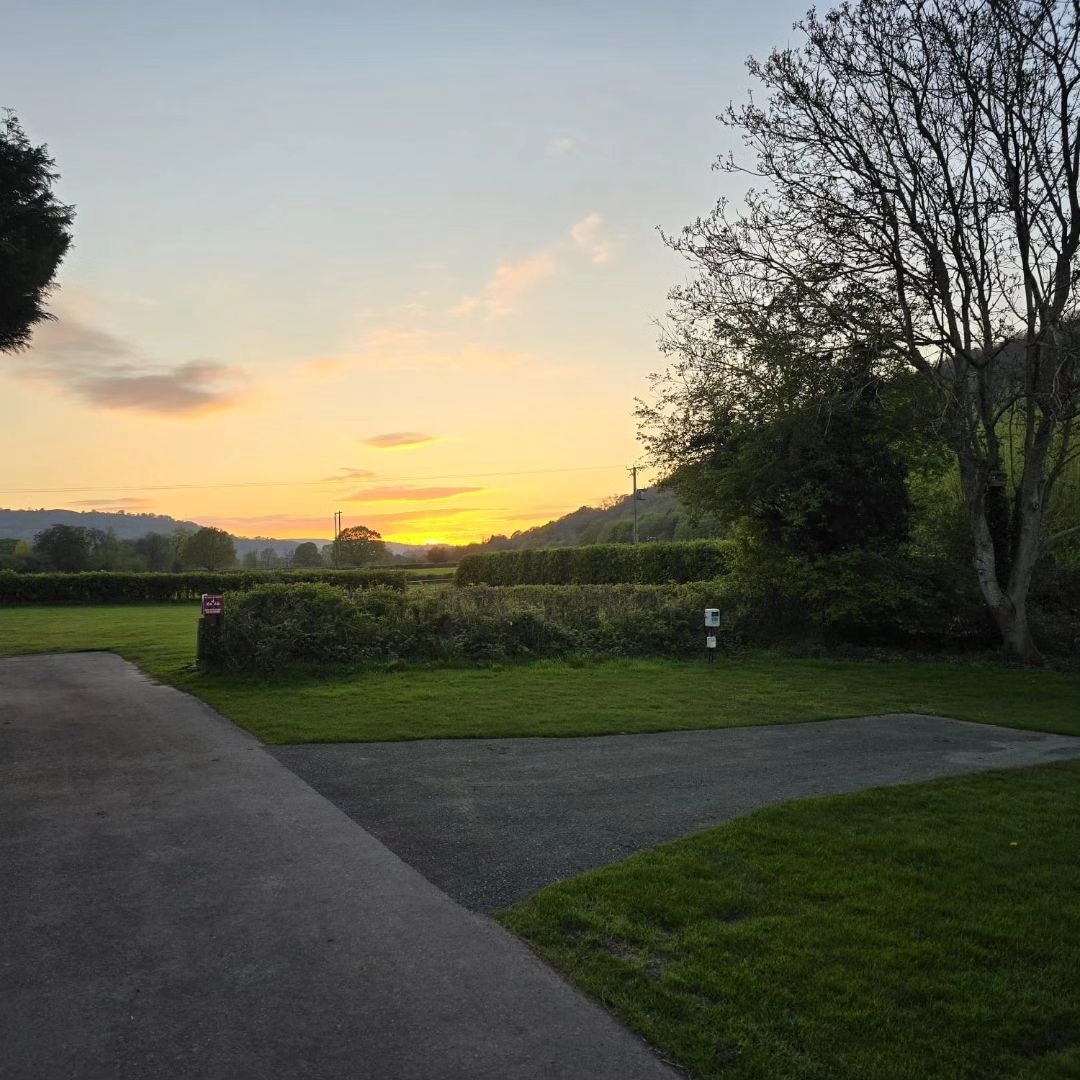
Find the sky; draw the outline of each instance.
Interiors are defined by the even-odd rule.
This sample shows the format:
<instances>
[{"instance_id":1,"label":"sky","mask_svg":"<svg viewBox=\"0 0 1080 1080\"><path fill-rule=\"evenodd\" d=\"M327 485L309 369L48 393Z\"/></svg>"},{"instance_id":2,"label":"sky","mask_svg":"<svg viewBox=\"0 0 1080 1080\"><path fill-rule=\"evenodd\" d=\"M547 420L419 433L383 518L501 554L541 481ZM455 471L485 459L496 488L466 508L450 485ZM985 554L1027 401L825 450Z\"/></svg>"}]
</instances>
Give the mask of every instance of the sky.
<instances>
[{"instance_id":1,"label":"sky","mask_svg":"<svg viewBox=\"0 0 1080 1080\"><path fill-rule=\"evenodd\" d=\"M744 60L799 41L792 27L808 0L747 4L729 0L338 3L17 2L1 0L0 105L14 110L34 143L46 142L62 175L57 194L76 206L75 241L50 306L59 318L37 331L30 353L0 358L0 506L163 512L248 536L329 537L335 510L397 542L463 542L529 527L628 489L627 467L642 460L633 407L664 363L655 346L668 290L690 271L661 241L744 186L710 167L737 144L715 115L752 88Z\"/></svg>"}]
</instances>

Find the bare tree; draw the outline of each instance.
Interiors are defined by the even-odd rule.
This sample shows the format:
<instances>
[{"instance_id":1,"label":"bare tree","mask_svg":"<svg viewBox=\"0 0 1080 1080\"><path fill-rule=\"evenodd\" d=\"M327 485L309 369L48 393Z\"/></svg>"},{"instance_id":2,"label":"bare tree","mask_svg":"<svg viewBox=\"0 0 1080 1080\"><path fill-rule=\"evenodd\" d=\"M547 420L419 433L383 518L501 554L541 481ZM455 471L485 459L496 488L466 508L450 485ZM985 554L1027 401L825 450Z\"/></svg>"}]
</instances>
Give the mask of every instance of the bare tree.
<instances>
[{"instance_id":1,"label":"bare tree","mask_svg":"<svg viewBox=\"0 0 1080 1080\"><path fill-rule=\"evenodd\" d=\"M956 453L972 533L979 586L1010 654L1026 661L1038 660L1025 608L1036 560L1058 539L1044 530L1044 514L1054 486L1075 455L1080 386L1080 321L1074 284L1080 235L1080 113L1078 109L1080 0L865 0L798 23L805 43L748 65L767 92L767 102L730 108L720 120L740 133L755 162L721 161L720 170L751 175L756 186L737 210L723 203L670 242L703 272L674 293L673 323L665 346L680 357L683 385L731 380L762 395L769 393L776 372L755 362L757 346L784 340L801 356L826 358L856 342L888 363L915 370L934 390L943 429Z\"/></svg>"}]
</instances>

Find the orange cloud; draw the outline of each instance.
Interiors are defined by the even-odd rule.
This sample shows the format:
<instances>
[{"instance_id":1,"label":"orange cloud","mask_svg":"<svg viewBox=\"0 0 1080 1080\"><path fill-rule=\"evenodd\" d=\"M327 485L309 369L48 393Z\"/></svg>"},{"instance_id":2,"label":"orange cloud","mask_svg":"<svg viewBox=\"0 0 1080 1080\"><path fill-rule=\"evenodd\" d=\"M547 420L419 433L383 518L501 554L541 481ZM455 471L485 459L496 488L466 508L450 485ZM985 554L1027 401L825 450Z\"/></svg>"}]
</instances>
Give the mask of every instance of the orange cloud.
<instances>
[{"instance_id":1,"label":"orange cloud","mask_svg":"<svg viewBox=\"0 0 1080 1080\"><path fill-rule=\"evenodd\" d=\"M236 535L248 535L273 536L277 538L316 538L328 536L332 531L332 525L327 516L312 517L294 516L286 514L271 514L251 516L224 516L209 514L196 514L187 516L201 524L207 524L222 528Z\"/></svg>"},{"instance_id":2,"label":"orange cloud","mask_svg":"<svg viewBox=\"0 0 1080 1080\"><path fill-rule=\"evenodd\" d=\"M477 513L501 513L502 508L478 507L440 507L421 510L381 514L362 514L362 523L379 529L392 527L397 524L420 521L427 522L437 522L449 517Z\"/></svg>"},{"instance_id":3,"label":"orange cloud","mask_svg":"<svg viewBox=\"0 0 1080 1080\"><path fill-rule=\"evenodd\" d=\"M524 295L542 282L555 276L557 269L555 258L550 251L540 251L518 263L500 265L486 284L480 296L466 296L451 310L451 314L462 316L481 310L492 316L505 315L515 310Z\"/></svg>"},{"instance_id":4,"label":"orange cloud","mask_svg":"<svg viewBox=\"0 0 1080 1080\"><path fill-rule=\"evenodd\" d=\"M348 358L342 357L315 357L302 362L302 368L318 376L328 377L343 371L348 365Z\"/></svg>"},{"instance_id":5,"label":"orange cloud","mask_svg":"<svg viewBox=\"0 0 1080 1080\"><path fill-rule=\"evenodd\" d=\"M409 449L437 442L439 437L416 432L395 432L377 435L360 440L364 445L377 449Z\"/></svg>"},{"instance_id":6,"label":"orange cloud","mask_svg":"<svg viewBox=\"0 0 1080 1080\"><path fill-rule=\"evenodd\" d=\"M343 467L338 475L323 477L320 482L362 480L373 479L378 475L374 472L366 469Z\"/></svg>"},{"instance_id":7,"label":"orange cloud","mask_svg":"<svg viewBox=\"0 0 1080 1080\"><path fill-rule=\"evenodd\" d=\"M346 501L367 501L372 502L395 501L415 501L438 500L462 494L479 492L485 489L478 487L420 487L398 486L382 486L360 491L348 497Z\"/></svg>"}]
</instances>

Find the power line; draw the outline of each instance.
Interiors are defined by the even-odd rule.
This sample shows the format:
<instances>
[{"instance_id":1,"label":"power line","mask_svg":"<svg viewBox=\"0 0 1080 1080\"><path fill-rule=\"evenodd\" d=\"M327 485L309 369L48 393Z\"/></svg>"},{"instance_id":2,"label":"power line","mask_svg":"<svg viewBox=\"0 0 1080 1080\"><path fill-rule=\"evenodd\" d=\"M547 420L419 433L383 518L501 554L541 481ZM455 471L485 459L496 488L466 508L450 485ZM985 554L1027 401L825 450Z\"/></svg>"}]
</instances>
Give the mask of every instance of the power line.
<instances>
[{"instance_id":1,"label":"power line","mask_svg":"<svg viewBox=\"0 0 1080 1080\"><path fill-rule=\"evenodd\" d=\"M325 484L343 482L352 479L356 482L401 482L464 479L479 479L495 477L555 474L594 471L613 471L624 467L613 465L598 465L550 469L496 471L464 474L443 474L419 476L388 476L378 475L366 478L334 477L316 481L256 481L216 484L181 484L130 486L106 485L36 488L0 489L0 495L27 494L59 494L107 491L119 495L135 492L191 490L219 490L245 488L284 487L319 487Z\"/></svg>"}]
</instances>

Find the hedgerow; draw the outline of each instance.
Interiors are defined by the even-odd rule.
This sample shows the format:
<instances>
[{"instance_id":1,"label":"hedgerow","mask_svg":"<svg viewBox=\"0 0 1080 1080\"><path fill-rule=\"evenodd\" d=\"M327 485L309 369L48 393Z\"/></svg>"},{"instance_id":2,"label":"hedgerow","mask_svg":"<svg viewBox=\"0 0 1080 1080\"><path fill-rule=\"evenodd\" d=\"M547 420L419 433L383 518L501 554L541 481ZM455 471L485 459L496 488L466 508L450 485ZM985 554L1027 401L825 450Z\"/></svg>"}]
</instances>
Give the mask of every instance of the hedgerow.
<instances>
[{"instance_id":1,"label":"hedgerow","mask_svg":"<svg viewBox=\"0 0 1080 1080\"><path fill-rule=\"evenodd\" d=\"M444 661L580 655L606 656L631 655L689 656L704 651L703 608L717 605L720 589L709 582L680 586L542 586L450 588L434 587L404 593L378 588L354 593L324 585L268 585L225 599L226 615L221 627L211 627L202 644L201 659L208 668L267 671L296 664L317 665L395 660Z\"/></svg>"},{"instance_id":2,"label":"hedgerow","mask_svg":"<svg viewBox=\"0 0 1080 1080\"><path fill-rule=\"evenodd\" d=\"M710 580L724 575L731 570L734 548L730 541L653 542L641 544L605 544L574 547L509 551L463 557L454 576L457 585L491 585L504 586L530 584L568 585L573 584L663 584Z\"/></svg>"},{"instance_id":3,"label":"hedgerow","mask_svg":"<svg viewBox=\"0 0 1080 1080\"><path fill-rule=\"evenodd\" d=\"M353 592L320 584L262 586L243 595L226 596L226 617L204 640L202 658L207 668L267 671L298 664L311 666L393 661L497 660L516 657L613 656L702 657L705 653L704 608L720 608L719 653L742 647L837 645L931 649L946 651L984 647L993 640L992 629L968 582L935 562L852 553L808 564L795 561L738 565L725 578L674 585L550 585L431 587L404 593L379 587Z\"/></svg>"},{"instance_id":4,"label":"hedgerow","mask_svg":"<svg viewBox=\"0 0 1080 1080\"><path fill-rule=\"evenodd\" d=\"M271 583L321 583L359 589L378 587L402 590L406 589L406 576L399 571L358 569L348 570L324 570L316 569L231 572L139 573L105 572L19 574L13 571L0 571L0 605L29 604L114 603L188 601L196 600L204 593L242 592Z\"/></svg>"}]
</instances>

